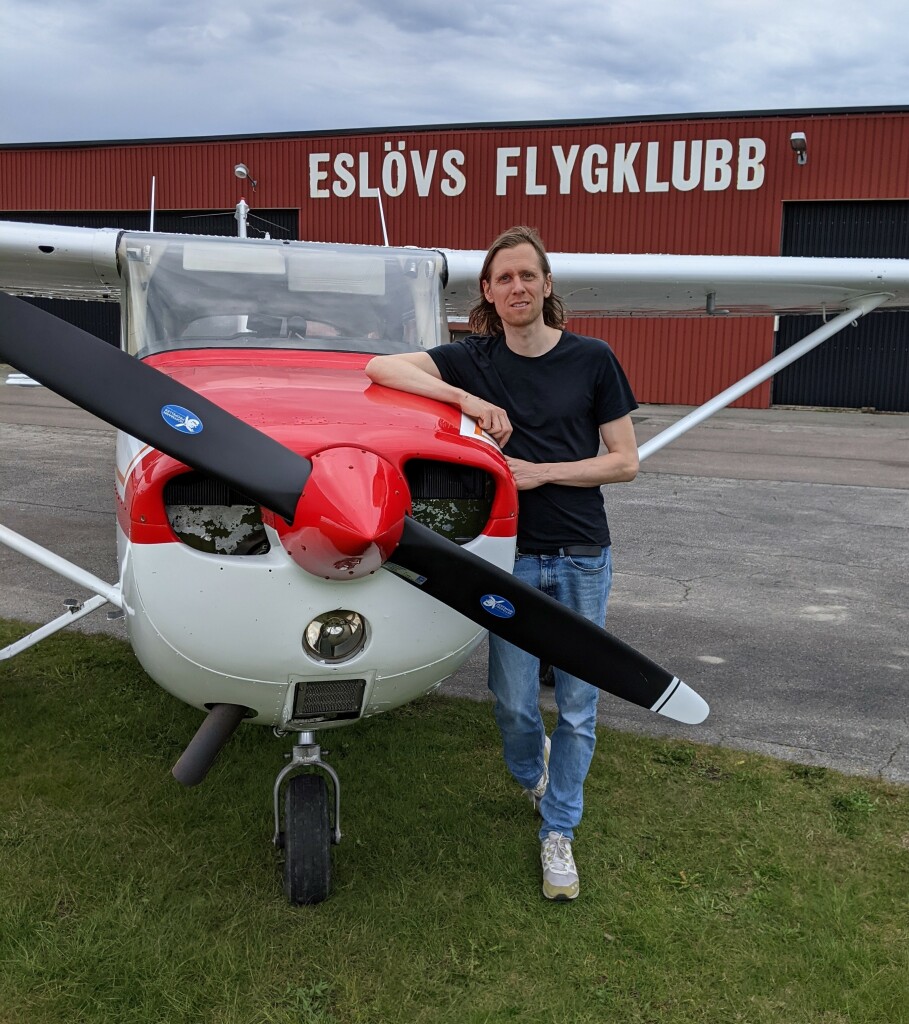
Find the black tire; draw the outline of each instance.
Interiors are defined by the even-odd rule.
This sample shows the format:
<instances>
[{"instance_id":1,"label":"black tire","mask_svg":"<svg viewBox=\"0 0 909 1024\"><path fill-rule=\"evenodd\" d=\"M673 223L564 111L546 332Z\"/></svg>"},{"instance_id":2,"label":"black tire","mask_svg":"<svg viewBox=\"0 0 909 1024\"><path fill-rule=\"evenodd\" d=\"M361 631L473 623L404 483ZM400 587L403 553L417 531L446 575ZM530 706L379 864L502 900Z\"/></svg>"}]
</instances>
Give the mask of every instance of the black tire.
<instances>
[{"instance_id":1,"label":"black tire","mask_svg":"<svg viewBox=\"0 0 909 1024\"><path fill-rule=\"evenodd\" d=\"M322 776L310 773L293 776L288 783L285 796L284 862L284 884L286 897L293 905L310 905L319 903L327 898L331 884L331 832L327 784Z\"/></svg>"}]
</instances>

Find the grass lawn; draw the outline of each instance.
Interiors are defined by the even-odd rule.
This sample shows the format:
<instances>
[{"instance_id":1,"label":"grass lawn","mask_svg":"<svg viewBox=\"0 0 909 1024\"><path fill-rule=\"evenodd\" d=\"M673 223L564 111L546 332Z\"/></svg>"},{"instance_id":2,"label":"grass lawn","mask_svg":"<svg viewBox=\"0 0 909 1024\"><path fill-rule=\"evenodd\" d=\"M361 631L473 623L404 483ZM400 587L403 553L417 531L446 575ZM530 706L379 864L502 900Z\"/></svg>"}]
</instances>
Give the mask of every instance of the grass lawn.
<instances>
[{"instance_id":1,"label":"grass lawn","mask_svg":"<svg viewBox=\"0 0 909 1024\"><path fill-rule=\"evenodd\" d=\"M789 1024L898 1024L909 1019L909 789L732 751L642 738L602 729L587 789L587 809L575 846L583 891L574 904L549 904L541 898L536 819L502 766L490 706L434 697L325 738L329 759L341 776L343 841L334 854L335 888L330 900L314 908L291 908L284 902L278 858L271 844L271 788L293 737L277 741L269 730L242 727L203 786L185 791L168 773L200 718L152 684L122 642L74 635L56 637L0 667L0 1016L2 1024L192 1022L223 1024L390 1022L785 1022ZM21 625L0 621L0 647L23 632Z\"/></svg>"}]
</instances>

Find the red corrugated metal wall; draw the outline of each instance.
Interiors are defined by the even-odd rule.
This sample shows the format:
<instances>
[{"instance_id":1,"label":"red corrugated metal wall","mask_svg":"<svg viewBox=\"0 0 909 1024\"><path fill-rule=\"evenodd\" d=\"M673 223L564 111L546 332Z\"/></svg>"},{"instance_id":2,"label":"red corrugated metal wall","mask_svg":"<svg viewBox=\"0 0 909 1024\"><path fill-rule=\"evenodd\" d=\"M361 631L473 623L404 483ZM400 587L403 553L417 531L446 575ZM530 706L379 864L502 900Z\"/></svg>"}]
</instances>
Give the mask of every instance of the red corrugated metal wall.
<instances>
[{"instance_id":1,"label":"red corrugated metal wall","mask_svg":"<svg viewBox=\"0 0 909 1024\"><path fill-rule=\"evenodd\" d=\"M0 147L0 210L147 209L154 174L158 209L231 209L243 193L253 208L299 208L302 238L377 243L382 240L376 192L380 188L391 243L481 249L506 225L522 222L537 226L550 250L740 254L778 254L784 200L905 198L909 184L908 111L718 116L637 121L389 131L219 140L191 140L51 147ZM587 320L573 326L612 341L642 402L698 404L773 356L772 322L764 318L719 320ZM808 138L808 164L798 167L788 139L794 130ZM235 163L244 162L259 183L255 193L232 174ZM738 404L762 408L770 402L766 384Z\"/></svg>"}]
</instances>

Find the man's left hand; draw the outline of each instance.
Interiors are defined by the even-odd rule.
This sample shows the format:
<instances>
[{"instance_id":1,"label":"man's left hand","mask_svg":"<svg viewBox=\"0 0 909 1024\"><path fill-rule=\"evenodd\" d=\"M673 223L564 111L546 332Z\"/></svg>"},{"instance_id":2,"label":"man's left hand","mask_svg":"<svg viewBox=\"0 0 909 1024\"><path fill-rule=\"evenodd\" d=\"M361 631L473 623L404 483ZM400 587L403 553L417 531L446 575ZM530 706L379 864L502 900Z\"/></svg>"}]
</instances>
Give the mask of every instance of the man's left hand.
<instances>
[{"instance_id":1,"label":"man's left hand","mask_svg":"<svg viewBox=\"0 0 909 1024\"><path fill-rule=\"evenodd\" d=\"M541 486L547 482L545 470L547 464L535 464L523 460L505 457L507 464L514 478L516 486L519 491L532 489Z\"/></svg>"}]
</instances>

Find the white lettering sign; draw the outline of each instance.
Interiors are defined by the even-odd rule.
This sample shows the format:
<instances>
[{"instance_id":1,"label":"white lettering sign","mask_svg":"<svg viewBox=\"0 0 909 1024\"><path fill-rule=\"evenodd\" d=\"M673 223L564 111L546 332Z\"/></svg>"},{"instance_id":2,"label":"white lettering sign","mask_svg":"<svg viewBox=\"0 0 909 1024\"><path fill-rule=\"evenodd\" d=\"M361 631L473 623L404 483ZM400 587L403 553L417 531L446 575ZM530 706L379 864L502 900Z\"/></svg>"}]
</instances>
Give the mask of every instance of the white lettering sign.
<instances>
[{"instance_id":1,"label":"white lettering sign","mask_svg":"<svg viewBox=\"0 0 909 1024\"><path fill-rule=\"evenodd\" d=\"M589 194L625 194L739 190L758 190L764 185L767 147L763 139L748 137L736 139L702 139L642 142L638 141L542 146L501 146L495 150L494 181L489 182L497 197ZM461 149L420 149L403 140L385 140L381 157L369 151L309 154L309 195L311 199L416 195L422 199L437 195L454 198L465 193L469 181L467 157Z\"/></svg>"},{"instance_id":2,"label":"white lettering sign","mask_svg":"<svg viewBox=\"0 0 909 1024\"><path fill-rule=\"evenodd\" d=\"M408 150L405 141L385 142L382 160L376 160L368 150L355 153L343 152L332 155L328 153L309 153L309 194L311 199L346 198L355 195L364 198L374 198L382 194L395 198L413 190L422 199L437 191L446 196L458 196L465 190L467 182L464 170L465 154L455 148L441 153L435 148L426 152L415 149Z\"/></svg>"}]
</instances>

